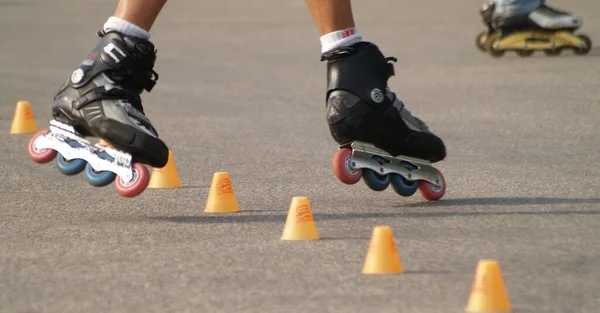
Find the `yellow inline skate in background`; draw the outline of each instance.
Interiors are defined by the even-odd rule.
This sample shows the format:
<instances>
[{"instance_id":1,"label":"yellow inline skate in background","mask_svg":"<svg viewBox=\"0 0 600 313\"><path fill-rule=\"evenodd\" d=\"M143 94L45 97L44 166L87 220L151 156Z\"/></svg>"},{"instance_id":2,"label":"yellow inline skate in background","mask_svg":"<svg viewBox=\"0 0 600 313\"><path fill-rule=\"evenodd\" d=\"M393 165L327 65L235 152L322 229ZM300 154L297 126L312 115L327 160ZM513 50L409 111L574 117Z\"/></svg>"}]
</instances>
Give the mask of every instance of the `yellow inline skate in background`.
<instances>
[{"instance_id":1,"label":"yellow inline skate in background","mask_svg":"<svg viewBox=\"0 0 600 313\"><path fill-rule=\"evenodd\" d=\"M506 18L493 15L494 5L484 6L482 10L482 14L492 28L483 39L478 39L486 51L493 57L502 57L506 51L513 51L523 57L531 56L536 51L542 51L549 56L556 56L566 49L573 51L577 55L587 55L592 47L591 39L586 35L574 33L582 26L582 19L567 12L552 8L542 3L540 6L527 15L518 16Z\"/></svg>"}]
</instances>

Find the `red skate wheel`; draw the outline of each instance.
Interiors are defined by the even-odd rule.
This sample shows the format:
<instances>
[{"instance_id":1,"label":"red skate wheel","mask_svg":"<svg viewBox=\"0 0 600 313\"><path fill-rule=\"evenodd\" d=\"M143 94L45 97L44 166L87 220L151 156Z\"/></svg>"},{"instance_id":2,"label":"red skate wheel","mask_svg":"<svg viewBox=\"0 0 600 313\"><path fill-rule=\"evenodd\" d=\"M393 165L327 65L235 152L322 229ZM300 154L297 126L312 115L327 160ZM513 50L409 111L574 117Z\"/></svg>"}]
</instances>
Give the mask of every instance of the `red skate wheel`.
<instances>
[{"instance_id":1,"label":"red skate wheel","mask_svg":"<svg viewBox=\"0 0 600 313\"><path fill-rule=\"evenodd\" d=\"M115 186L119 194L124 197L134 197L140 194L145 190L149 183L150 175L148 169L143 165L138 163L134 163L132 169L133 167L134 176L131 182L124 182L120 176L115 179Z\"/></svg>"},{"instance_id":2,"label":"red skate wheel","mask_svg":"<svg viewBox=\"0 0 600 313\"><path fill-rule=\"evenodd\" d=\"M35 146L35 142L39 137L45 135L50 131L48 129L44 129L34 135L29 142L28 147L28 153L31 159L35 162L41 164L47 163L53 160L57 156L57 151L50 149L40 149Z\"/></svg>"},{"instance_id":3,"label":"red skate wheel","mask_svg":"<svg viewBox=\"0 0 600 313\"><path fill-rule=\"evenodd\" d=\"M362 169L355 169L352 164L352 150L348 148L344 148L337 151L333 159L333 169L336 176L340 181L346 184L354 184L361 180L362 174Z\"/></svg>"},{"instance_id":4,"label":"red skate wheel","mask_svg":"<svg viewBox=\"0 0 600 313\"><path fill-rule=\"evenodd\" d=\"M441 185L439 186L434 185L427 181L422 181L424 180L419 181L419 191L422 196L427 200L434 201L438 200L444 196L446 189L446 185L445 180L442 174L438 169L434 169L439 177Z\"/></svg>"}]
</instances>

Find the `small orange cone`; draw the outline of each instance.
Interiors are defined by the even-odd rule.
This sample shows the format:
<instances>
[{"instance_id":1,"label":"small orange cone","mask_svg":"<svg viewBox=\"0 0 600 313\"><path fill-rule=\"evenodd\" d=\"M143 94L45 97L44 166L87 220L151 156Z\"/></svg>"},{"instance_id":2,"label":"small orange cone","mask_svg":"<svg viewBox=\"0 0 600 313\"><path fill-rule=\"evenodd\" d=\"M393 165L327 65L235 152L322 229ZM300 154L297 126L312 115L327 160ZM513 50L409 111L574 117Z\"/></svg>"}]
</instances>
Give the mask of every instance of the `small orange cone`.
<instances>
[{"instance_id":1,"label":"small orange cone","mask_svg":"<svg viewBox=\"0 0 600 313\"><path fill-rule=\"evenodd\" d=\"M311 210L309 201L307 197L293 197L289 209L281 240L318 240L319 237Z\"/></svg>"},{"instance_id":2,"label":"small orange cone","mask_svg":"<svg viewBox=\"0 0 600 313\"><path fill-rule=\"evenodd\" d=\"M363 274L402 274L403 271L397 251L391 228L387 226L376 226L373 231L368 252L366 258L363 269Z\"/></svg>"},{"instance_id":3,"label":"small orange cone","mask_svg":"<svg viewBox=\"0 0 600 313\"><path fill-rule=\"evenodd\" d=\"M465 311L471 313L494 312L511 312L511 309L498 263L494 260L483 259L479 261L473 282L467 307Z\"/></svg>"},{"instance_id":4,"label":"small orange cone","mask_svg":"<svg viewBox=\"0 0 600 313\"><path fill-rule=\"evenodd\" d=\"M153 168L151 178L147 188L180 188L181 186L180 180L177 171L172 152L169 149L169 155L167 164L161 168Z\"/></svg>"},{"instance_id":5,"label":"small orange cone","mask_svg":"<svg viewBox=\"0 0 600 313\"><path fill-rule=\"evenodd\" d=\"M21 134L36 133L37 129L29 101L18 101L15 110L11 127L10 134Z\"/></svg>"},{"instance_id":6,"label":"small orange cone","mask_svg":"<svg viewBox=\"0 0 600 313\"><path fill-rule=\"evenodd\" d=\"M214 173L209 193L204 212L209 213L231 213L239 211L238 205L235 196L228 173L226 172L218 172Z\"/></svg>"}]
</instances>

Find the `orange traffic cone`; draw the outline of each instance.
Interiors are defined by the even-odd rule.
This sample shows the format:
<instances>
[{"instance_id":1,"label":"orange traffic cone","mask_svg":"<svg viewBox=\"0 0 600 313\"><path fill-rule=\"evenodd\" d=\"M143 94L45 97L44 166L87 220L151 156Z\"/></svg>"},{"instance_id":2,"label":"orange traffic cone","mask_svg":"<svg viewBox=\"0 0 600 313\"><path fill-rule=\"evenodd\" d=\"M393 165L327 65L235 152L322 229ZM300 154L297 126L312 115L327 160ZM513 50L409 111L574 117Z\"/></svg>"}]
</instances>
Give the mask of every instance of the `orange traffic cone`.
<instances>
[{"instance_id":1,"label":"orange traffic cone","mask_svg":"<svg viewBox=\"0 0 600 313\"><path fill-rule=\"evenodd\" d=\"M228 173L226 172L218 172L214 173L209 193L204 212L209 213L230 213L239 211L238 205L235 196Z\"/></svg>"},{"instance_id":2,"label":"orange traffic cone","mask_svg":"<svg viewBox=\"0 0 600 313\"><path fill-rule=\"evenodd\" d=\"M373 231L368 252L366 258L363 269L363 274L402 274L403 271L392 234L391 228L387 226L376 226Z\"/></svg>"},{"instance_id":3,"label":"orange traffic cone","mask_svg":"<svg viewBox=\"0 0 600 313\"><path fill-rule=\"evenodd\" d=\"M504 284L498 264L495 260L488 260L484 259L479 261L473 283L466 311L470 313L497 312L511 312L511 308Z\"/></svg>"},{"instance_id":4,"label":"orange traffic cone","mask_svg":"<svg viewBox=\"0 0 600 313\"><path fill-rule=\"evenodd\" d=\"M167 164L161 168L153 168L151 178L147 188L180 188L181 186L180 180L177 171L172 152L170 150Z\"/></svg>"},{"instance_id":5,"label":"orange traffic cone","mask_svg":"<svg viewBox=\"0 0 600 313\"><path fill-rule=\"evenodd\" d=\"M309 201L307 197L293 197L289 209L281 240L317 240L319 237L311 210Z\"/></svg>"},{"instance_id":6,"label":"orange traffic cone","mask_svg":"<svg viewBox=\"0 0 600 313\"><path fill-rule=\"evenodd\" d=\"M36 133L37 129L29 101L18 101L15 109L12 123L11 127L10 134L21 134Z\"/></svg>"}]
</instances>

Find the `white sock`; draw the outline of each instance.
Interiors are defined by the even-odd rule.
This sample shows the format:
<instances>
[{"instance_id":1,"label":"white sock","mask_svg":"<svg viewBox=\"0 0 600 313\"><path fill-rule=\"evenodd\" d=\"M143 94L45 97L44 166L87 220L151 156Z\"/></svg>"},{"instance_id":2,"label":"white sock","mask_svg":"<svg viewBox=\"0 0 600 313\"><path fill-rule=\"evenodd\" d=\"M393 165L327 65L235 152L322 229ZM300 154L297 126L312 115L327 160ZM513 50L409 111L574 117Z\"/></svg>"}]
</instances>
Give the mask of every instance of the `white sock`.
<instances>
[{"instance_id":1,"label":"white sock","mask_svg":"<svg viewBox=\"0 0 600 313\"><path fill-rule=\"evenodd\" d=\"M324 35L320 37L321 47L321 53L325 53L341 47L349 46L358 42L362 41L362 36L356 28L348 28L341 30L332 32Z\"/></svg>"},{"instance_id":2,"label":"white sock","mask_svg":"<svg viewBox=\"0 0 600 313\"><path fill-rule=\"evenodd\" d=\"M112 16L106 22L103 27L103 31L107 32L111 30L117 31L125 35L129 36L142 38L148 40L150 37L150 33L134 24L127 21L118 17Z\"/></svg>"}]
</instances>

